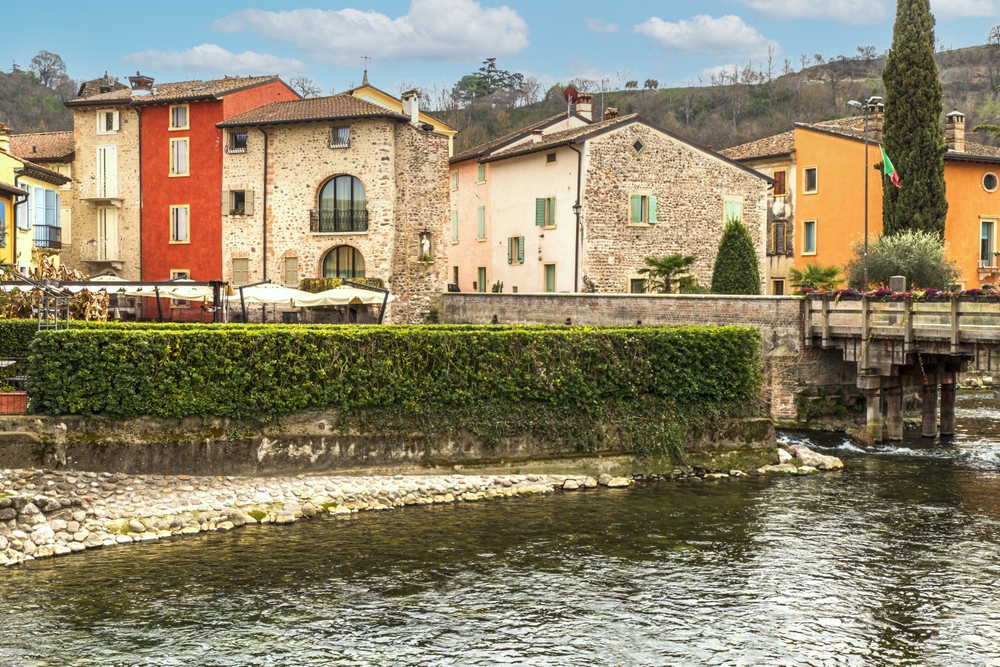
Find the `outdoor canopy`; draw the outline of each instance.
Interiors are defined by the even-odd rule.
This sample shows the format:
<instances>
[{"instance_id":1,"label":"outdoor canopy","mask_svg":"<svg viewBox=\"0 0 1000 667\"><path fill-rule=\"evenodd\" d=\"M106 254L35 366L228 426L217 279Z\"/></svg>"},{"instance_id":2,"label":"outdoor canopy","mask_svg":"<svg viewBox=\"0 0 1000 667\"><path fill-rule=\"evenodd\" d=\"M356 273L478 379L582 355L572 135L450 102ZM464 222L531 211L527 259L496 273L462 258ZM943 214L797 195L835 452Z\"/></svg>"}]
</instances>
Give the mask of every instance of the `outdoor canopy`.
<instances>
[{"instance_id":1,"label":"outdoor canopy","mask_svg":"<svg viewBox=\"0 0 1000 667\"><path fill-rule=\"evenodd\" d=\"M309 297L297 301L297 305L305 307L328 306L361 305L381 305L385 302L392 302L396 298L390 295L387 297L385 293L348 286L342 286L314 294L309 294Z\"/></svg>"}]
</instances>

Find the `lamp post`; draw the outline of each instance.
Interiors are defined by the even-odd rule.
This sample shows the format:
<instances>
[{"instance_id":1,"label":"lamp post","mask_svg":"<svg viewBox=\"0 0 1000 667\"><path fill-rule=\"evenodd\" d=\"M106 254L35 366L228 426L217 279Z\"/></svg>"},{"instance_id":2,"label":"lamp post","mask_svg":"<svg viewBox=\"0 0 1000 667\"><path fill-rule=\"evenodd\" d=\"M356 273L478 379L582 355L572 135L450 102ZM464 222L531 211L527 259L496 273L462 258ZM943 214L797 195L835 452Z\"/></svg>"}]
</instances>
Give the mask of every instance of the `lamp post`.
<instances>
[{"instance_id":1,"label":"lamp post","mask_svg":"<svg viewBox=\"0 0 1000 667\"><path fill-rule=\"evenodd\" d=\"M865 177L864 228L864 290L867 291L869 279L868 260L869 214L869 144L868 115L872 110L880 111L885 107L882 103L883 98L878 96L872 96L863 104L854 100L849 100L848 105L863 109L864 123Z\"/></svg>"},{"instance_id":2,"label":"lamp post","mask_svg":"<svg viewBox=\"0 0 1000 667\"><path fill-rule=\"evenodd\" d=\"M580 229L580 216L583 208L579 201L578 201L571 207L576 219L575 242L574 273L574 292L579 292L579 255L581 230Z\"/></svg>"}]
</instances>

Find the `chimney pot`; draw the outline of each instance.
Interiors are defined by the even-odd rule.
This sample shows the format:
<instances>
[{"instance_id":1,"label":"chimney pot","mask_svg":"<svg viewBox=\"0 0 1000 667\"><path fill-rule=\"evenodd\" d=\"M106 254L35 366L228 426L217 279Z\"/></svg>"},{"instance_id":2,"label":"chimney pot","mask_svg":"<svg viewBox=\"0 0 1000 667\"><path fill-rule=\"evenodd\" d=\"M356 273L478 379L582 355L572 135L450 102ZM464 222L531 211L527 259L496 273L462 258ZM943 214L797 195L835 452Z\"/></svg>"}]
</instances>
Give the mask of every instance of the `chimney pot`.
<instances>
[{"instance_id":1,"label":"chimney pot","mask_svg":"<svg viewBox=\"0 0 1000 667\"><path fill-rule=\"evenodd\" d=\"M5 123L0 122L0 150L6 152L10 152L10 137L13 133Z\"/></svg>"},{"instance_id":2,"label":"chimney pot","mask_svg":"<svg viewBox=\"0 0 1000 667\"><path fill-rule=\"evenodd\" d=\"M532 134L532 142L538 144L536 143L541 143L543 135L543 131L539 129L535 129Z\"/></svg>"},{"instance_id":3,"label":"chimney pot","mask_svg":"<svg viewBox=\"0 0 1000 667\"><path fill-rule=\"evenodd\" d=\"M948 150L960 153L965 153L965 116L956 109L952 112L946 115L946 122L945 137Z\"/></svg>"},{"instance_id":4,"label":"chimney pot","mask_svg":"<svg viewBox=\"0 0 1000 667\"><path fill-rule=\"evenodd\" d=\"M618 109L614 107L609 107L605 109L605 120L617 119L618 115Z\"/></svg>"},{"instance_id":5,"label":"chimney pot","mask_svg":"<svg viewBox=\"0 0 1000 667\"><path fill-rule=\"evenodd\" d=\"M403 114L410 116L410 122L417 126L420 122L419 119L419 94L416 88L402 93L402 106Z\"/></svg>"},{"instance_id":6,"label":"chimney pot","mask_svg":"<svg viewBox=\"0 0 1000 667\"><path fill-rule=\"evenodd\" d=\"M588 120L592 120L592 95L585 93L578 94L576 105L576 113Z\"/></svg>"}]
</instances>

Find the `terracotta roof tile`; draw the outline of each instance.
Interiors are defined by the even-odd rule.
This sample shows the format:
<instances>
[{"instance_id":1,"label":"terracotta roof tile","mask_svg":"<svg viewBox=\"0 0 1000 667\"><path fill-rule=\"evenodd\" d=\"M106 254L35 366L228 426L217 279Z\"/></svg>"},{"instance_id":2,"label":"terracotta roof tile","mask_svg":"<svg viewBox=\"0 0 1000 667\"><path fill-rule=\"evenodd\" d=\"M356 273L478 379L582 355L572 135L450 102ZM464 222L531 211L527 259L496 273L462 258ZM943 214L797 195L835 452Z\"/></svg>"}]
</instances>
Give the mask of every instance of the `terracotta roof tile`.
<instances>
[{"instance_id":1,"label":"terracotta roof tile","mask_svg":"<svg viewBox=\"0 0 1000 667\"><path fill-rule=\"evenodd\" d=\"M587 125L558 132L543 135L541 141L537 143L533 142L519 144L492 154L489 159L503 158L545 150L549 148L568 143L587 135L600 132L607 128L620 124L629 123L638 118L638 113L597 122Z\"/></svg>"},{"instance_id":2,"label":"terracotta roof tile","mask_svg":"<svg viewBox=\"0 0 1000 667\"><path fill-rule=\"evenodd\" d=\"M561 113L556 115L519 129L500 137L484 143L457 154L450 159L450 163L457 163L475 157L477 157L489 152L495 148L516 139L522 135L528 134L539 128L543 128L551 123L562 119L566 117L566 113Z\"/></svg>"},{"instance_id":3,"label":"terracotta roof tile","mask_svg":"<svg viewBox=\"0 0 1000 667\"><path fill-rule=\"evenodd\" d=\"M15 157L37 161L68 161L72 159L74 152L74 134L71 130L64 132L56 132L13 135L11 139L11 152Z\"/></svg>"},{"instance_id":4,"label":"terracotta roof tile","mask_svg":"<svg viewBox=\"0 0 1000 667\"><path fill-rule=\"evenodd\" d=\"M390 118L403 121L409 121L409 117L373 103L352 96L345 93L326 97L272 103L226 119L217 126L222 127L230 127L265 124L273 124L356 118Z\"/></svg>"},{"instance_id":5,"label":"terracotta roof tile","mask_svg":"<svg viewBox=\"0 0 1000 667\"><path fill-rule=\"evenodd\" d=\"M221 79L206 81L197 80L168 83L158 83L153 86L155 92L147 94L127 88L90 96L67 102L67 106L82 105L93 106L104 102L111 104L131 101L137 104L153 104L215 97L238 90L280 80L276 75L250 77L225 77Z\"/></svg>"},{"instance_id":6,"label":"terracotta roof tile","mask_svg":"<svg viewBox=\"0 0 1000 667\"><path fill-rule=\"evenodd\" d=\"M964 155L979 157L983 157L1000 158L1000 147L990 146L966 141ZM954 153L950 151L944 155L947 158L953 156L960 156L964 153Z\"/></svg>"},{"instance_id":7,"label":"terracotta roof tile","mask_svg":"<svg viewBox=\"0 0 1000 667\"><path fill-rule=\"evenodd\" d=\"M791 153L794 149L794 131L789 131L784 133L764 138L734 147L720 151L722 155L734 160L742 160Z\"/></svg>"}]
</instances>

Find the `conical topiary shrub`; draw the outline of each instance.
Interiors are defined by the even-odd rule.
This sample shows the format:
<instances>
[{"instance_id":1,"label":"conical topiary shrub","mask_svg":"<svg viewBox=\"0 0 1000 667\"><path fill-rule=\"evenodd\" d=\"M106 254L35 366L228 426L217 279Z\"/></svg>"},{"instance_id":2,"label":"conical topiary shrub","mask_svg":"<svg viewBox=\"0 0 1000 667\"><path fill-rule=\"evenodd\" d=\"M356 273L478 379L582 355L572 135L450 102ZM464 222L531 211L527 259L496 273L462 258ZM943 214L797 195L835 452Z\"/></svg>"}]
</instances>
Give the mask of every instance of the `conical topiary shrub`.
<instances>
[{"instance_id":1,"label":"conical topiary shrub","mask_svg":"<svg viewBox=\"0 0 1000 667\"><path fill-rule=\"evenodd\" d=\"M748 230L738 218L730 218L726 223L713 269L711 292L717 294L759 295L761 291L761 283L757 253Z\"/></svg>"}]
</instances>

